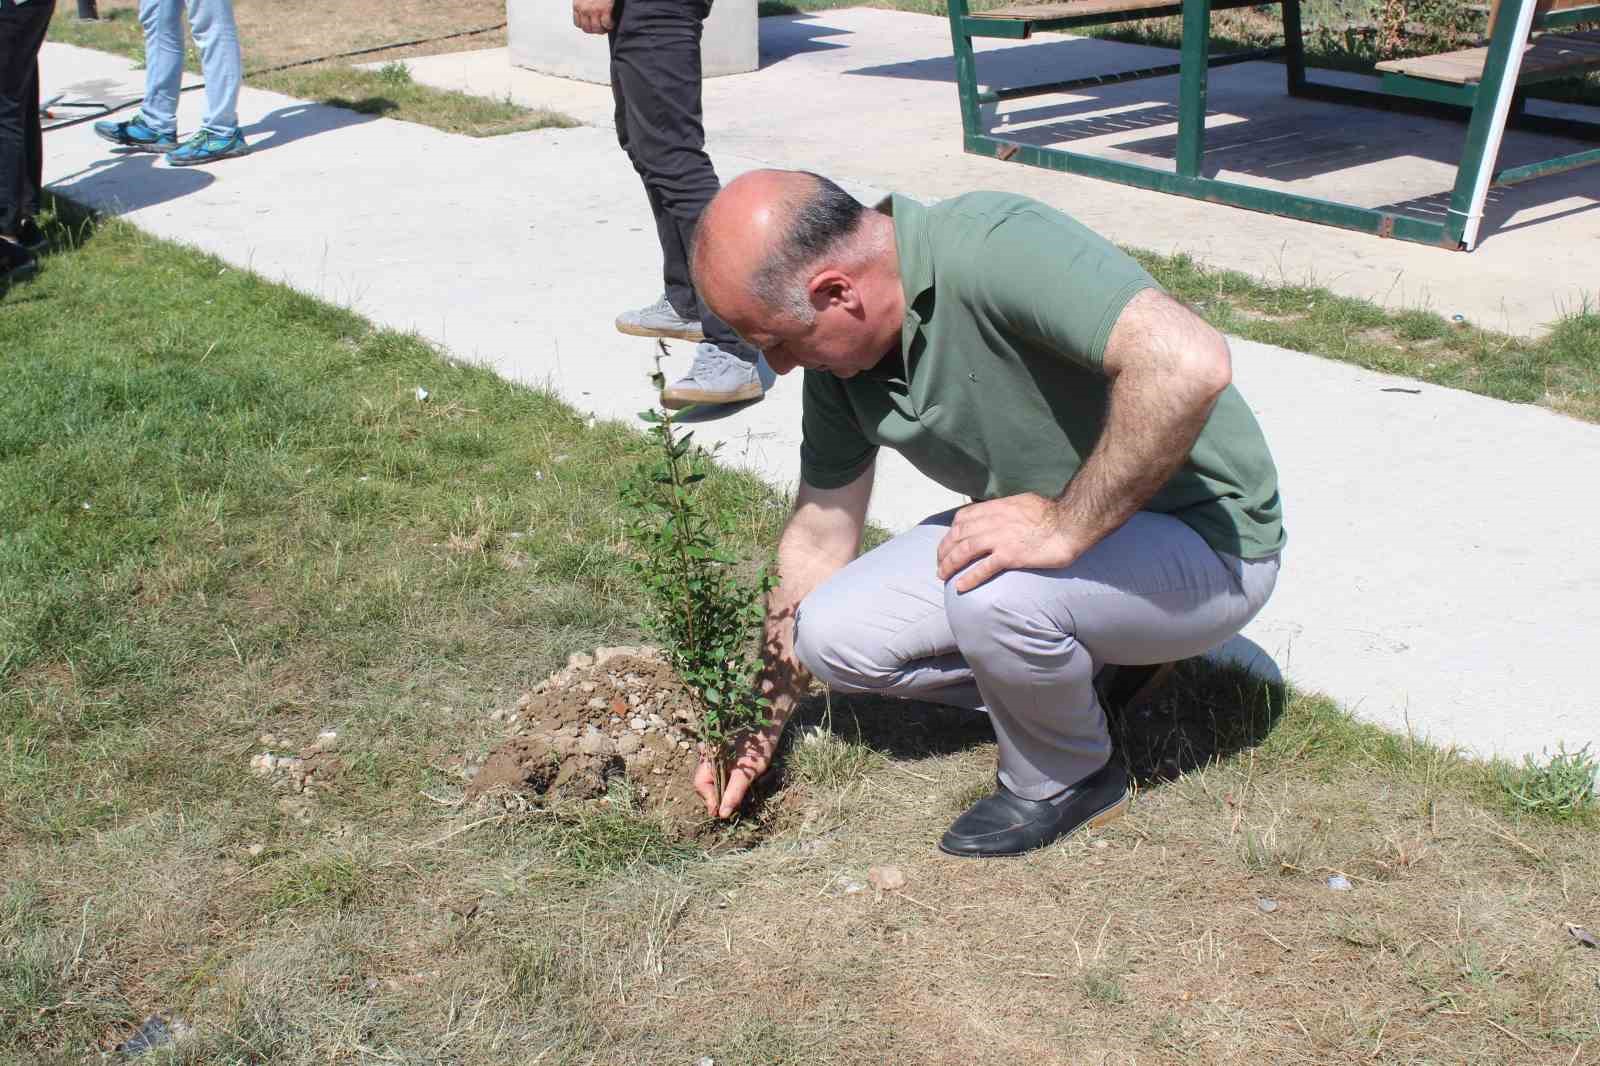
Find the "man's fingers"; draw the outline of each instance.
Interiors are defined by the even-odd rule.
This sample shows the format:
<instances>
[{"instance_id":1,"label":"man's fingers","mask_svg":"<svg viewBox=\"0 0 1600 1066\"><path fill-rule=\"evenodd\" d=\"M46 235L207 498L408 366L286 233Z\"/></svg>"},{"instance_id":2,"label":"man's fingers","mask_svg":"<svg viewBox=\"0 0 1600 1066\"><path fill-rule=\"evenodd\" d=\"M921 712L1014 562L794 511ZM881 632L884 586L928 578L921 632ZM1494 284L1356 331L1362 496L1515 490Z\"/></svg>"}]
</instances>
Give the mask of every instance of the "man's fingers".
<instances>
[{"instance_id":1,"label":"man's fingers","mask_svg":"<svg viewBox=\"0 0 1600 1066\"><path fill-rule=\"evenodd\" d=\"M939 561L938 574L941 580L948 580L958 574L976 559L992 554L993 550L987 538L967 537L952 543L949 549Z\"/></svg>"},{"instance_id":2,"label":"man's fingers","mask_svg":"<svg viewBox=\"0 0 1600 1066\"><path fill-rule=\"evenodd\" d=\"M694 786L696 793L705 800L708 815L715 816L718 811L718 804L719 798L716 793L715 780L715 768L711 762L702 759L697 768L694 778Z\"/></svg>"},{"instance_id":3,"label":"man's fingers","mask_svg":"<svg viewBox=\"0 0 1600 1066\"><path fill-rule=\"evenodd\" d=\"M731 816L742 804L754 775L745 767L736 767L729 775L726 789L722 797L719 816L725 819Z\"/></svg>"},{"instance_id":4,"label":"man's fingers","mask_svg":"<svg viewBox=\"0 0 1600 1066\"><path fill-rule=\"evenodd\" d=\"M956 583L956 592L965 593L983 584L1005 570L1006 568L995 555L991 554L966 570Z\"/></svg>"}]
</instances>

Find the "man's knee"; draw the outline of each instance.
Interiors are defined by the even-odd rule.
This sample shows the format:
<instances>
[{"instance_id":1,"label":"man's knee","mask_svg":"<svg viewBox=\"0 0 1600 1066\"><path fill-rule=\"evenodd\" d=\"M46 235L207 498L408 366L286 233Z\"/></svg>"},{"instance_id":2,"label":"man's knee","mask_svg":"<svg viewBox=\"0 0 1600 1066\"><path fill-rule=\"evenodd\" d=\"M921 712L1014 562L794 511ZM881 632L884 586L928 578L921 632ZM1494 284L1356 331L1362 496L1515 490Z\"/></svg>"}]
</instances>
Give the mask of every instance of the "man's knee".
<instances>
[{"instance_id":1,"label":"man's knee","mask_svg":"<svg viewBox=\"0 0 1600 1066\"><path fill-rule=\"evenodd\" d=\"M945 606L948 621L959 648L970 649L1005 641L1005 634L1047 632L1071 636L1070 628L1065 632L1036 605L1032 583L1038 580L1036 575L1014 572L1005 572L966 592L956 592L956 578L945 583Z\"/></svg>"},{"instance_id":2,"label":"man's knee","mask_svg":"<svg viewBox=\"0 0 1600 1066\"><path fill-rule=\"evenodd\" d=\"M843 587L830 582L815 590L803 600L797 611L794 635L795 651L801 663L812 676L829 687L839 691L878 691L889 687L897 665L888 662L880 640L863 625L859 602L852 605L850 596L843 594Z\"/></svg>"}]
</instances>

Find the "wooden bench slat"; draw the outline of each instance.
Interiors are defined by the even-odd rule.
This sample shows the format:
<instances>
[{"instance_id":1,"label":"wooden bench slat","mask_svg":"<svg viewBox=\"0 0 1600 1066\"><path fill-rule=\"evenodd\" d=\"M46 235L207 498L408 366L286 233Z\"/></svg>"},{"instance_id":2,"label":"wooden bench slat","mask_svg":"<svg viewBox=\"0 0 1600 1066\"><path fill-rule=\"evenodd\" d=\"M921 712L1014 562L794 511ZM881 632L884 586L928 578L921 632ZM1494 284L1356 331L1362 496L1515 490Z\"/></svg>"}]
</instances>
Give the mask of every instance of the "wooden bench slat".
<instances>
[{"instance_id":1,"label":"wooden bench slat","mask_svg":"<svg viewBox=\"0 0 1600 1066\"><path fill-rule=\"evenodd\" d=\"M1579 71L1592 66L1600 66L1600 32L1577 34L1549 34L1532 39L1525 51L1521 70L1522 78L1548 75L1566 70ZM1481 79L1488 52L1487 46L1426 56L1386 61L1377 64L1378 70L1412 77L1461 85L1475 83Z\"/></svg>"}]
</instances>

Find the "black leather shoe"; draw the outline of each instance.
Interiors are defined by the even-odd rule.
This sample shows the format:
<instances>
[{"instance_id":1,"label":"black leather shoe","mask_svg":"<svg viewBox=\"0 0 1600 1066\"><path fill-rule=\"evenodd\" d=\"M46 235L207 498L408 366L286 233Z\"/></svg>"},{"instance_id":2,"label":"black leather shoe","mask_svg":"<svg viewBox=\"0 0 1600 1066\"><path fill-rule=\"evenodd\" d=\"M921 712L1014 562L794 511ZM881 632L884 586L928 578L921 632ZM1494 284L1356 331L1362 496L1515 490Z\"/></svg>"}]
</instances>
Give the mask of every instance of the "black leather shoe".
<instances>
[{"instance_id":1,"label":"black leather shoe","mask_svg":"<svg viewBox=\"0 0 1600 1066\"><path fill-rule=\"evenodd\" d=\"M38 225L35 219L28 217L21 220L14 236L16 243L27 252L34 255L42 254L49 248L49 238Z\"/></svg>"},{"instance_id":2,"label":"black leather shoe","mask_svg":"<svg viewBox=\"0 0 1600 1066\"><path fill-rule=\"evenodd\" d=\"M1041 848L1086 826L1095 827L1125 814L1128 800L1127 774L1120 759L1113 756L1104 767L1064 791L1071 794L1062 802L1028 800L1014 794L998 781L996 791L975 804L957 819L939 842L940 851L960 857L990 857L1013 856Z\"/></svg>"},{"instance_id":3,"label":"black leather shoe","mask_svg":"<svg viewBox=\"0 0 1600 1066\"><path fill-rule=\"evenodd\" d=\"M33 273L37 267L37 262L34 256L26 251L19 245L4 239L0 239L0 286L23 278Z\"/></svg>"}]
</instances>

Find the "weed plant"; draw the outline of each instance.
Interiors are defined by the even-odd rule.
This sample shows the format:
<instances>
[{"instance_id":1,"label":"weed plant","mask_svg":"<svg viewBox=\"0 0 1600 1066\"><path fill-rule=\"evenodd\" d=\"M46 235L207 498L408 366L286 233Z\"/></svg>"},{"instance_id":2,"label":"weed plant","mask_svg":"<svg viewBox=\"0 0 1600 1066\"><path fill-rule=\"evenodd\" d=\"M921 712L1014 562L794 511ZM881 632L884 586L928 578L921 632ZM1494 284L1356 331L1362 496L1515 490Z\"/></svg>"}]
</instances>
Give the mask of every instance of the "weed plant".
<instances>
[{"instance_id":1,"label":"weed plant","mask_svg":"<svg viewBox=\"0 0 1600 1066\"><path fill-rule=\"evenodd\" d=\"M1568 752L1563 744L1556 754L1541 762L1525 755L1521 766L1502 765L1498 773L1500 785L1516 809L1529 813L1564 819L1595 806L1597 782L1600 778L1600 760L1589 754L1588 744L1574 752Z\"/></svg>"},{"instance_id":2,"label":"weed plant","mask_svg":"<svg viewBox=\"0 0 1600 1066\"><path fill-rule=\"evenodd\" d=\"M698 711L698 736L717 769L717 789L720 796L726 783L728 744L739 732L767 724L770 702L756 693L755 681L762 664L757 650L765 616L765 597L777 580L768 566L749 581L736 572L740 560L724 546L733 536L733 516L702 496L698 488L713 464L714 454L694 443L692 431L681 434L671 410L664 408L640 412L658 448L623 487L623 502L630 515L627 535L638 553L632 567L649 604L648 627L660 638L678 675L694 695ZM658 362L651 381L658 392L666 384Z\"/></svg>"}]
</instances>

